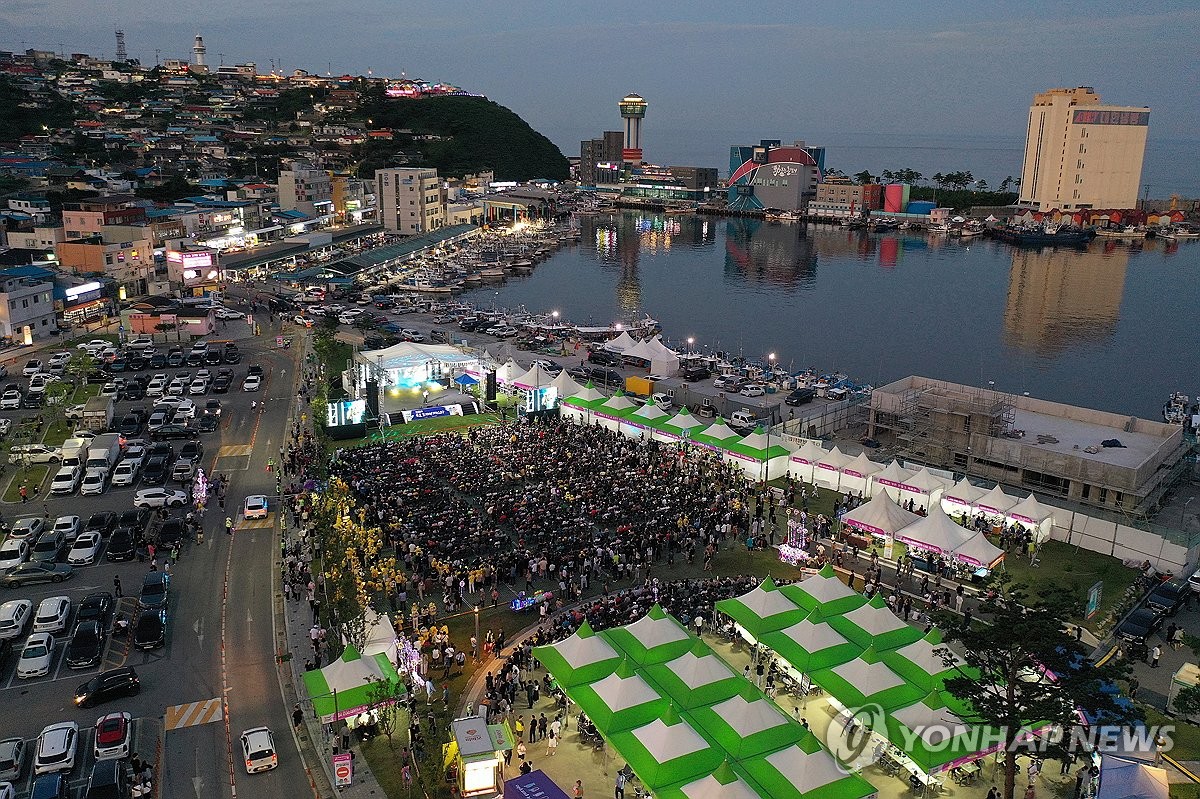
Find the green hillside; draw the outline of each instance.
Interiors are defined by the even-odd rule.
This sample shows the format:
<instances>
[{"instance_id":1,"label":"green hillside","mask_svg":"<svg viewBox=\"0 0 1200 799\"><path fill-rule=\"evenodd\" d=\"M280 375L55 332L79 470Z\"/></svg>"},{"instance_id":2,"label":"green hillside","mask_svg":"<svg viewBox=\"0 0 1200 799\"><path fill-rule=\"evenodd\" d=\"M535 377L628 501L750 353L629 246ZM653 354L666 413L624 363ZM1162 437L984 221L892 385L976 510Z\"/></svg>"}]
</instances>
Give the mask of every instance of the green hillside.
<instances>
[{"instance_id":1,"label":"green hillside","mask_svg":"<svg viewBox=\"0 0 1200 799\"><path fill-rule=\"evenodd\" d=\"M485 169L493 169L497 180L523 181L536 178L565 179L569 176L568 161L552 142L532 128L513 111L485 98L461 96L431 97L417 100L385 98L380 91L365 98L354 117L372 120L372 127L412 131L413 137L398 134L395 141L373 143L360 172L365 176L374 169L390 166L435 166L440 174L457 176ZM397 149L409 156L408 163L401 163L394 157ZM437 140L421 140L421 135L433 135Z\"/></svg>"}]
</instances>

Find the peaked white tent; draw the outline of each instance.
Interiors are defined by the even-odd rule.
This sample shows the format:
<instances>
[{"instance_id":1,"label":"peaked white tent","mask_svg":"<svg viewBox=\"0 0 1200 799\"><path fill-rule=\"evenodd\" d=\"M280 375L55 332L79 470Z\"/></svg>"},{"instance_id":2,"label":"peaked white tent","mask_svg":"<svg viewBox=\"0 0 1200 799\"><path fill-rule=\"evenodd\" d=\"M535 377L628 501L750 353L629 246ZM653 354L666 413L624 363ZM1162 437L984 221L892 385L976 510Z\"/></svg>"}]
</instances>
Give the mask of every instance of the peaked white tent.
<instances>
[{"instance_id":1,"label":"peaked white tent","mask_svg":"<svg viewBox=\"0 0 1200 799\"><path fill-rule=\"evenodd\" d=\"M535 364L534 366L512 380L512 385L525 389L534 389L551 387L556 377L547 371L539 364Z\"/></svg>"},{"instance_id":2,"label":"peaked white tent","mask_svg":"<svg viewBox=\"0 0 1200 799\"><path fill-rule=\"evenodd\" d=\"M623 331L615 338L610 340L603 345L603 349L622 354L636 346L637 342L627 331Z\"/></svg>"},{"instance_id":3,"label":"peaked white tent","mask_svg":"<svg viewBox=\"0 0 1200 799\"><path fill-rule=\"evenodd\" d=\"M899 498L901 502L906 502L912 498L915 508L928 510L939 500L942 494L951 483L932 473L926 466L920 470L909 480L904 484Z\"/></svg>"},{"instance_id":4,"label":"peaked white tent","mask_svg":"<svg viewBox=\"0 0 1200 799\"><path fill-rule=\"evenodd\" d=\"M870 460L864 451L842 467L839 490L854 495L869 495L869 484L873 475L881 471L885 467Z\"/></svg>"},{"instance_id":5,"label":"peaked white tent","mask_svg":"<svg viewBox=\"0 0 1200 799\"><path fill-rule=\"evenodd\" d=\"M944 511L949 514L971 514L975 501L988 492L971 483L964 477L952 486L944 491L941 497L941 503Z\"/></svg>"},{"instance_id":6,"label":"peaked white tent","mask_svg":"<svg viewBox=\"0 0 1200 799\"><path fill-rule=\"evenodd\" d=\"M990 517L1004 517L1008 510L1018 504L1018 499L1004 492L998 484L974 502L975 511L981 512Z\"/></svg>"},{"instance_id":7,"label":"peaked white tent","mask_svg":"<svg viewBox=\"0 0 1200 799\"><path fill-rule=\"evenodd\" d=\"M947 556L968 540L974 533L957 524L944 513L939 506L934 506L925 517L909 525L896 535L896 540L911 546Z\"/></svg>"},{"instance_id":8,"label":"peaked white tent","mask_svg":"<svg viewBox=\"0 0 1200 799\"><path fill-rule=\"evenodd\" d=\"M660 336L656 335L646 341L644 349L649 355L651 373L665 375L673 375L680 369L680 360L678 355L663 344Z\"/></svg>"},{"instance_id":9,"label":"peaked white tent","mask_svg":"<svg viewBox=\"0 0 1200 799\"><path fill-rule=\"evenodd\" d=\"M633 437L639 436L649 437L656 431L652 423L667 417L670 414L651 400L644 405L626 416L622 426L626 435Z\"/></svg>"},{"instance_id":10,"label":"peaked white tent","mask_svg":"<svg viewBox=\"0 0 1200 799\"><path fill-rule=\"evenodd\" d=\"M507 385L512 383L516 378L525 373L514 360L507 360L501 366L496 369L496 378L498 383Z\"/></svg>"},{"instance_id":11,"label":"peaked white tent","mask_svg":"<svg viewBox=\"0 0 1200 799\"><path fill-rule=\"evenodd\" d=\"M806 482L812 483L817 462L829 455L816 441L810 439L804 442L798 450L789 457L789 471L792 476Z\"/></svg>"},{"instance_id":12,"label":"peaked white tent","mask_svg":"<svg viewBox=\"0 0 1200 799\"><path fill-rule=\"evenodd\" d=\"M565 398L578 395L582 393L584 388L568 374L567 369L562 369L554 379L551 384L557 391L560 398Z\"/></svg>"},{"instance_id":13,"label":"peaked white tent","mask_svg":"<svg viewBox=\"0 0 1200 799\"><path fill-rule=\"evenodd\" d=\"M621 392L618 392L603 403L595 408L594 413L604 427L614 431L618 431L626 411L635 406L634 402Z\"/></svg>"},{"instance_id":14,"label":"peaked white tent","mask_svg":"<svg viewBox=\"0 0 1200 799\"><path fill-rule=\"evenodd\" d=\"M648 363L652 360L653 351L649 349L646 341L635 340L635 344L622 352L622 357L629 359L636 359L643 360Z\"/></svg>"},{"instance_id":15,"label":"peaked white tent","mask_svg":"<svg viewBox=\"0 0 1200 799\"><path fill-rule=\"evenodd\" d=\"M834 490L839 489L842 468L853 459L846 455L835 445L828 453L817 462L813 477L813 481Z\"/></svg>"},{"instance_id":16,"label":"peaked white tent","mask_svg":"<svg viewBox=\"0 0 1200 799\"><path fill-rule=\"evenodd\" d=\"M968 564L983 568L991 568L1004 557L1004 551L991 543L983 532L977 532L953 551L952 555L957 559Z\"/></svg>"},{"instance_id":17,"label":"peaked white tent","mask_svg":"<svg viewBox=\"0 0 1200 799\"><path fill-rule=\"evenodd\" d=\"M660 423L659 428L655 435L668 442L673 442L683 439L688 439L705 430L708 422L691 413L685 406L673 417Z\"/></svg>"},{"instance_id":18,"label":"peaked white tent","mask_svg":"<svg viewBox=\"0 0 1200 799\"><path fill-rule=\"evenodd\" d=\"M397 637L394 627L386 614L380 614L369 608L362 614L368 631L366 639L361 651L362 658L370 658L379 654L386 655L391 662L396 662L397 646ZM343 644L349 646L348 642L343 635Z\"/></svg>"},{"instance_id":19,"label":"peaked white tent","mask_svg":"<svg viewBox=\"0 0 1200 799\"><path fill-rule=\"evenodd\" d=\"M1100 774L1100 785L1095 799L1167 799L1169 792L1169 779L1165 769L1106 754L1102 758Z\"/></svg>"},{"instance_id":20,"label":"peaked white tent","mask_svg":"<svg viewBox=\"0 0 1200 799\"><path fill-rule=\"evenodd\" d=\"M871 483L871 496L885 491L892 500L899 500L903 488L908 480L916 473L901 466L898 461L892 460L882 470L873 475Z\"/></svg>"},{"instance_id":21,"label":"peaked white tent","mask_svg":"<svg viewBox=\"0 0 1200 799\"><path fill-rule=\"evenodd\" d=\"M881 538L894 538L896 533L922 517L905 510L887 497L886 493L876 494L872 499L856 508L845 513L841 518L842 523Z\"/></svg>"},{"instance_id":22,"label":"peaked white tent","mask_svg":"<svg viewBox=\"0 0 1200 799\"><path fill-rule=\"evenodd\" d=\"M1008 518L1032 529L1035 539L1039 542L1046 540L1050 535L1054 524L1053 513L1051 509L1041 504L1032 493L1007 511Z\"/></svg>"}]
</instances>

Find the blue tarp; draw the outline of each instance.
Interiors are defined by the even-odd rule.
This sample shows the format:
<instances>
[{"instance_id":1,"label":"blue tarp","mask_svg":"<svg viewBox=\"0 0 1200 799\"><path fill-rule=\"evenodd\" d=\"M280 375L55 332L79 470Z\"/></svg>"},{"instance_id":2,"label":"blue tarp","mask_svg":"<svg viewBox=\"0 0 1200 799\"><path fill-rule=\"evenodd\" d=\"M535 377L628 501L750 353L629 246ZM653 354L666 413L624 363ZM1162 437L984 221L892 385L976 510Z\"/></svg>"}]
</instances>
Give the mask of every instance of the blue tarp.
<instances>
[{"instance_id":1,"label":"blue tarp","mask_svg":"<svg viewBox=\"0 0 1200 799\"><path fill-rule=\"evenodd\" d=\"M479 383L479 380L468 374L463 374L453 379L454 382L462 386L475 385Z\"/></svg>"}]
</instances>

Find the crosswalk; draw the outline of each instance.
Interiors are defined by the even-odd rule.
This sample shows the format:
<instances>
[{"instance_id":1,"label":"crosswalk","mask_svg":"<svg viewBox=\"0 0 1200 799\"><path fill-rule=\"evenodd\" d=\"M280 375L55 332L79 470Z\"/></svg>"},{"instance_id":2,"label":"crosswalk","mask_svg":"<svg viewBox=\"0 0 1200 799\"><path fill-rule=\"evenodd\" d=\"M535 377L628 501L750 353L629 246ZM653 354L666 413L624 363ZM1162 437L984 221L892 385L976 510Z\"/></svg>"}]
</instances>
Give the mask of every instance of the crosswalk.
<instances>
[{"instance_id":1,"label":"crosswalk","mask_svg":"<svg viewBox=\"0 0 1200 799\"><path fill-rule=\"evenodd\" d=\"M220 697L168 707L164 715L164 727L168 731L211 723L223 719L222 704Z\"/></svg>"},{"instance_id":2,"label":"crosswalk","mask_svg":"<svg viewBox=\"0 0 1200 799\"><path fill-rule=\"evenodd\" d=\"M275 513L269 511L265 518L261 518L249 520L243 519L237 525L238 530L269 529L273 529Z\"/></svg>"},{"instance_id":3,"label":"crosswalk","mask_svg":"<svg viewBox=\"0 0 1200 799\"><path fill-rule=\"evenodd\" d=\"M217 454L217 458L231 456L243 456L250 455L253 450L253 445L248 444L242 445L225 445L220 447Z\"/></svg>"}]
</instances>

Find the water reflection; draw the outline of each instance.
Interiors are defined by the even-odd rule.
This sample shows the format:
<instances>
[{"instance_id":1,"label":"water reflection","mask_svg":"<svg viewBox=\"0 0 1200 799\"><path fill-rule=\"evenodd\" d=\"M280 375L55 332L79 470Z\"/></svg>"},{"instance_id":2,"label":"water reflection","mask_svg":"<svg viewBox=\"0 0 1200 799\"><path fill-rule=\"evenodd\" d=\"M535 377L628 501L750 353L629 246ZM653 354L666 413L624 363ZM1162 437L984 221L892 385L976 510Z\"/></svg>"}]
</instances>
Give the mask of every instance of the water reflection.
<instances>
[{"instance_id":1,"label":"water reflection","mask_svg":"<svg viewBox=\"0 0 1200 799\"><path fill-rule=\"evenodd\" d=\"M812 240L807 237L804 226L784 223L771 223L749 218L735 218L725 221L725 273L728 280L770 284L789 288L811 286L815 284L817 273L817 250Z\"/></svg>"},{"instance_id":2,"label":"water reflection","mask_svg":"<svg viewBox=\"0 0 1200 799\"><path fill-rule=\"evenodd\" d=\"M1042 357L1056 356L1082 343L1094 343L1111 337L1117 331L1130 252L1129 248L1114 242L1107 242L1085 250L1012 250L1004 318L1003 336L1005 343Z\"/></svg>"}]
</instances>

